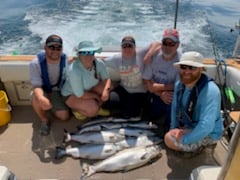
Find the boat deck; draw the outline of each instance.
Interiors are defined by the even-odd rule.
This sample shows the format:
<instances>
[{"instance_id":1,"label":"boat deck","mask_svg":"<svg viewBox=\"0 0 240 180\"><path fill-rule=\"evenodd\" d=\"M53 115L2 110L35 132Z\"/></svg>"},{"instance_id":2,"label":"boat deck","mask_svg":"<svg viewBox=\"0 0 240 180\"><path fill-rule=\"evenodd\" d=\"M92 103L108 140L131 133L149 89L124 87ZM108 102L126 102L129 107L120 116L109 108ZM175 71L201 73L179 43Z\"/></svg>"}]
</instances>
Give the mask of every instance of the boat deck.
<instances>
[{"instance_id":1,"label":"boat deck","mask_svg":"<svg viewBox=\"0 0 240 180\"><path fill-rule=\"evenodd\" d=\"M55 147L62 145L63 135L63 129L65 128L70 131L75 131L80 122L72 117L72 119L66 122L61 122L57 120L53 120L50 135L45 137L39 135L38 131L40 123L31 106L14 106L12 112L12 119L8 126L0 127L0 165L3 165L9 168L16 176L18 180L56 179L63 180L73 180L80 179L81 173L81 159L74 159L70 157L67 157L60 160L55 160ZM107 180L157 180L170 179L175 180L188 179L192 170L197 167L203 165L222 165L226 155L226 151L219 142L213 153L211 148L206 148L201 154L192 158L188 159L181 157L175 153L165 148L164 143L162 146L162 157L150 164L127 172L105 173L97 173L86 179Z\"/></svg>"}]
</instances>

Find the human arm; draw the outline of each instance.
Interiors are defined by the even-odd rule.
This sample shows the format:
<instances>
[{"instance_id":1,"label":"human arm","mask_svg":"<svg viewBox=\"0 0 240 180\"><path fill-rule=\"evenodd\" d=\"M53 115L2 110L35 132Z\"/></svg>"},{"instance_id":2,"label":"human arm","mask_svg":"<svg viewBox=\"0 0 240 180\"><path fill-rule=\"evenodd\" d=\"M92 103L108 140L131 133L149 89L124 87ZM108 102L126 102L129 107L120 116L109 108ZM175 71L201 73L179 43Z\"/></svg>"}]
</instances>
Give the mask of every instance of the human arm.
<instances>
[{"instance_id":1,"label":"human arm","mask_svg":"<svg viewBox=\"0 0 240 180\"><path fill-rule=\"evenodd\" d=\"M173 96L173 86L175 85L171 84L164 84L156 83L150 80L144 80L144 84L147 90L152 93L156 94L158 96L163 100L165 104L171 104Z\"/></svg>"},{"instance_id":2,"label":"human arm","mask_svg":"<svg viewBox=\"0 0 240 180\"><path fill-rule=\"evenodd\" d=\"M42 108L40 109L47 110L52 108L52 105L48 98L44 96L44 92L42 88L40 87L35 87L33 90L33 95L35 99L36 97L37 102L38 100L39 106Z\"/></svg>"},{"instance_id":3,"label":"human arm","mask_svg":"<svg viewBox=\"0 0 240 180\"><path fill-rule=\"evenodd\" d=\"M111 79L109 78L107 79L106 79L104 84L105 84L104 88L102 92L101 99L103 102L107 101L109 98L109 94L111 87Z\"/></svg>"},{"instance_id":4,"label":"human arm","mask_svg":"<svg viewBox=\"0 0 240 180\"><path fill-rule=\"evenodd\" d=\"M146 64L150 63L151 61L152 56L161 49L161 43L159 42L155 42L151 43L149 48L143 59L143 63Z\"/></svg>"}]
</instances>

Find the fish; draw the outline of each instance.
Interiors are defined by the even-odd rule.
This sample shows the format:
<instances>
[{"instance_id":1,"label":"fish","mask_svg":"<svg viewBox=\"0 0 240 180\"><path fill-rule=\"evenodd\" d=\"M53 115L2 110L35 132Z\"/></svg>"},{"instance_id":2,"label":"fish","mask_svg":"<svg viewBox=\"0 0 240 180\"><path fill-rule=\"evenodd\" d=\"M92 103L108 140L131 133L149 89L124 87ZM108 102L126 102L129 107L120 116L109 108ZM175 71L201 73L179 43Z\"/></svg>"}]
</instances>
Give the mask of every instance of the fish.
<instances>
[{"instance_id":1,"label":"fish","mask_svg":"<svg viewBox=\"0 0 240 180\"><path fill-rule=\"evenodd\" d=\"M125 123L130 122L138 122L142 120L139 118L131 118L129 119L117 118L110 117L108 118L97 119L91 120L85 123L80 125L78 128L80 129L84 127L89 126L96 124L99 124L100 122L100 124L108 122L120 123L127 122Z\"/></svg>"},{"instance_id":2,"label":"fish","mask_svg":"<svg viewBox=\"0 0 240 180\"><path fill-rule=\"evenodd\" d=\"M125 136L119 134L119 133L107 131L100 131L92 132L88 132L81 134L77 134L69 133L65 128L64 130L64 140L62 140L66 143L72 141L73 141L81 143L88 143L97 144L112 143L117 142L121 140L125 139Z\"/></svg>"},{"instance_id":3,"label":"fish","mask_svg":"<svg viewBox=\"0 0 240 180\"><path fill-rule=\"evenodd\" d=\"M95 144L81 144L75 147L68 148L64 147L61 147L57 146L56 149L55 155L55 159L60 159L66 156L70 156L74 158L82 158L86 159L95 160L104 159L114 154L123 149L132 147L141 146L147 146L161 143L163 141L157 136L153 136L147 137L149 136L141 135L143 136L135 137L129 137L125 139L115 143Z\"/></svg>"},{"instance_id":4,"label":"fish","mask_svg":"<svg viewBox=\"0 0 240 180\"><path fill-rule=\"evenodd\" d=\"M142 136L134 137L129 137L121 141L115 143L115 145L119 146L123 148L128 148L142 146L148 146L156 144L160 144L163 140L158 136L152 136L140 135Z\"/></svg>"},{"instance_id":5,"label":"fish","mask_svg":"<svg viewBox=\"0 0 240 180\"><path fill-rule=\"evenodd\" d=\"M79 134L86 132L93 131L98 131L110 129L125 128L127 127L132 128L150 129L157 129L158 127L154 124L145 121L141 121L136 123L126 122L117 123L113 122L97 123L92 125L84 126L77 127L78 130L74 133Z\"/></svg>"},{"instance_id":6,"label":"fish","mask_svg":"<svg viewBox=\"0 0 240 180\"><path fill-rule=\"evenodd\" d=\"M124 171L128 171L142 166L146 164L157 157L161 157L161 146L159 145L154 145L150 146L143 146L125 149L121 151L120 151L114 155L107 158L99 162L92 165L87 165L83 167L82 168L82 174L81 179L83 180L89 177L98 172L107 172Z\"/></svg>"},{"instance_id":7,"label":"fish","mask_svg":"<svg viewBox=\"0 0 240 180\"><path fill-rule=\"evenodd\" d=\"M137 136L135 137L139 136L144 135L150 136L154 136L155 134L154 132L147 129L135 128L131 128L125 127L127 128L113 129L107 131L118 133L121 135L126 136Z\"/></svg>"},{"instance_id":8,"label":"fish","mask_svg":"<svg viewBox=\"0 0 240 180\"><path fill-rule=\"evenodd\" d=\"M56 146L56 150L55 155L55 159L60 159L66 156L70 156L74 158L80 158L94 160L99 160L104 159L116 153L124 148L123 146L119 144L119 145L111 143L106 143L104 144L84 144L69 148Z\"/></svg>"}]
</instances>

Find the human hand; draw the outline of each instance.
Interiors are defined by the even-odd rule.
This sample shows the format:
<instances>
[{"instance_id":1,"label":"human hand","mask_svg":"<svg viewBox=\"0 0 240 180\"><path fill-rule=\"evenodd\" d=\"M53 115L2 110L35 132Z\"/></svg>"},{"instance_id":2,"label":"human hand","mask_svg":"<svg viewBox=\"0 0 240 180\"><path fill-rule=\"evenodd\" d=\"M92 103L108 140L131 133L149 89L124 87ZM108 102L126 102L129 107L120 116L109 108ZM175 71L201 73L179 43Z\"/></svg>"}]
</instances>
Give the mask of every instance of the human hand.
<instances>
[{"instance_id":1,"label":"human hand","mask_svg":"<svg viewBox=\"0 0 240 180\"><path fill-rule=\"evenodd\" d=\"M164 103L169 105L170 104L171 104L173 97L173 92L171 91L162 91L156 95L159 95L161 99L162 99Z\"/></svg>"},{"instance_id":2,"label":"human hand","mask_svg":"<svg viewBox=\"0 0 240 180\"><path fill-rule=\"evenodd\" d=\"M38 98L39 103L40 107L44 110L48 110L52 108L52 105L48 98L44 96L40 96L42 97Z\"/></svg>"}]
</instances>

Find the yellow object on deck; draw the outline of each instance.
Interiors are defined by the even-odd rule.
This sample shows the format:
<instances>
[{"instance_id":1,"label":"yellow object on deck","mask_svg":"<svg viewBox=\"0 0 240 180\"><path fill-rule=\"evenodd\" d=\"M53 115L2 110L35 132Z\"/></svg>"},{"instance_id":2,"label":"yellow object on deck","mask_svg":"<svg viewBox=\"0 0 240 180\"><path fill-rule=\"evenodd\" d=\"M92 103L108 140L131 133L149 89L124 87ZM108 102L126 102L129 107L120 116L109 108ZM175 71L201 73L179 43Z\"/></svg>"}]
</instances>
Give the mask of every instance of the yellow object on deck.
<instances>
[{"instance_id":1,"label":"yellow object on deck","mask_svg":"<svg viewBox=\"0 0 240 180\"><path fill-rule=\"evenodd\" d=\"M0 90L0 126L4 126L5 125L11 120L11 116L10 111L11 111L11 107L8 103L8 98L5 92L5 91Z\"/></svg>"}]
</instances>

